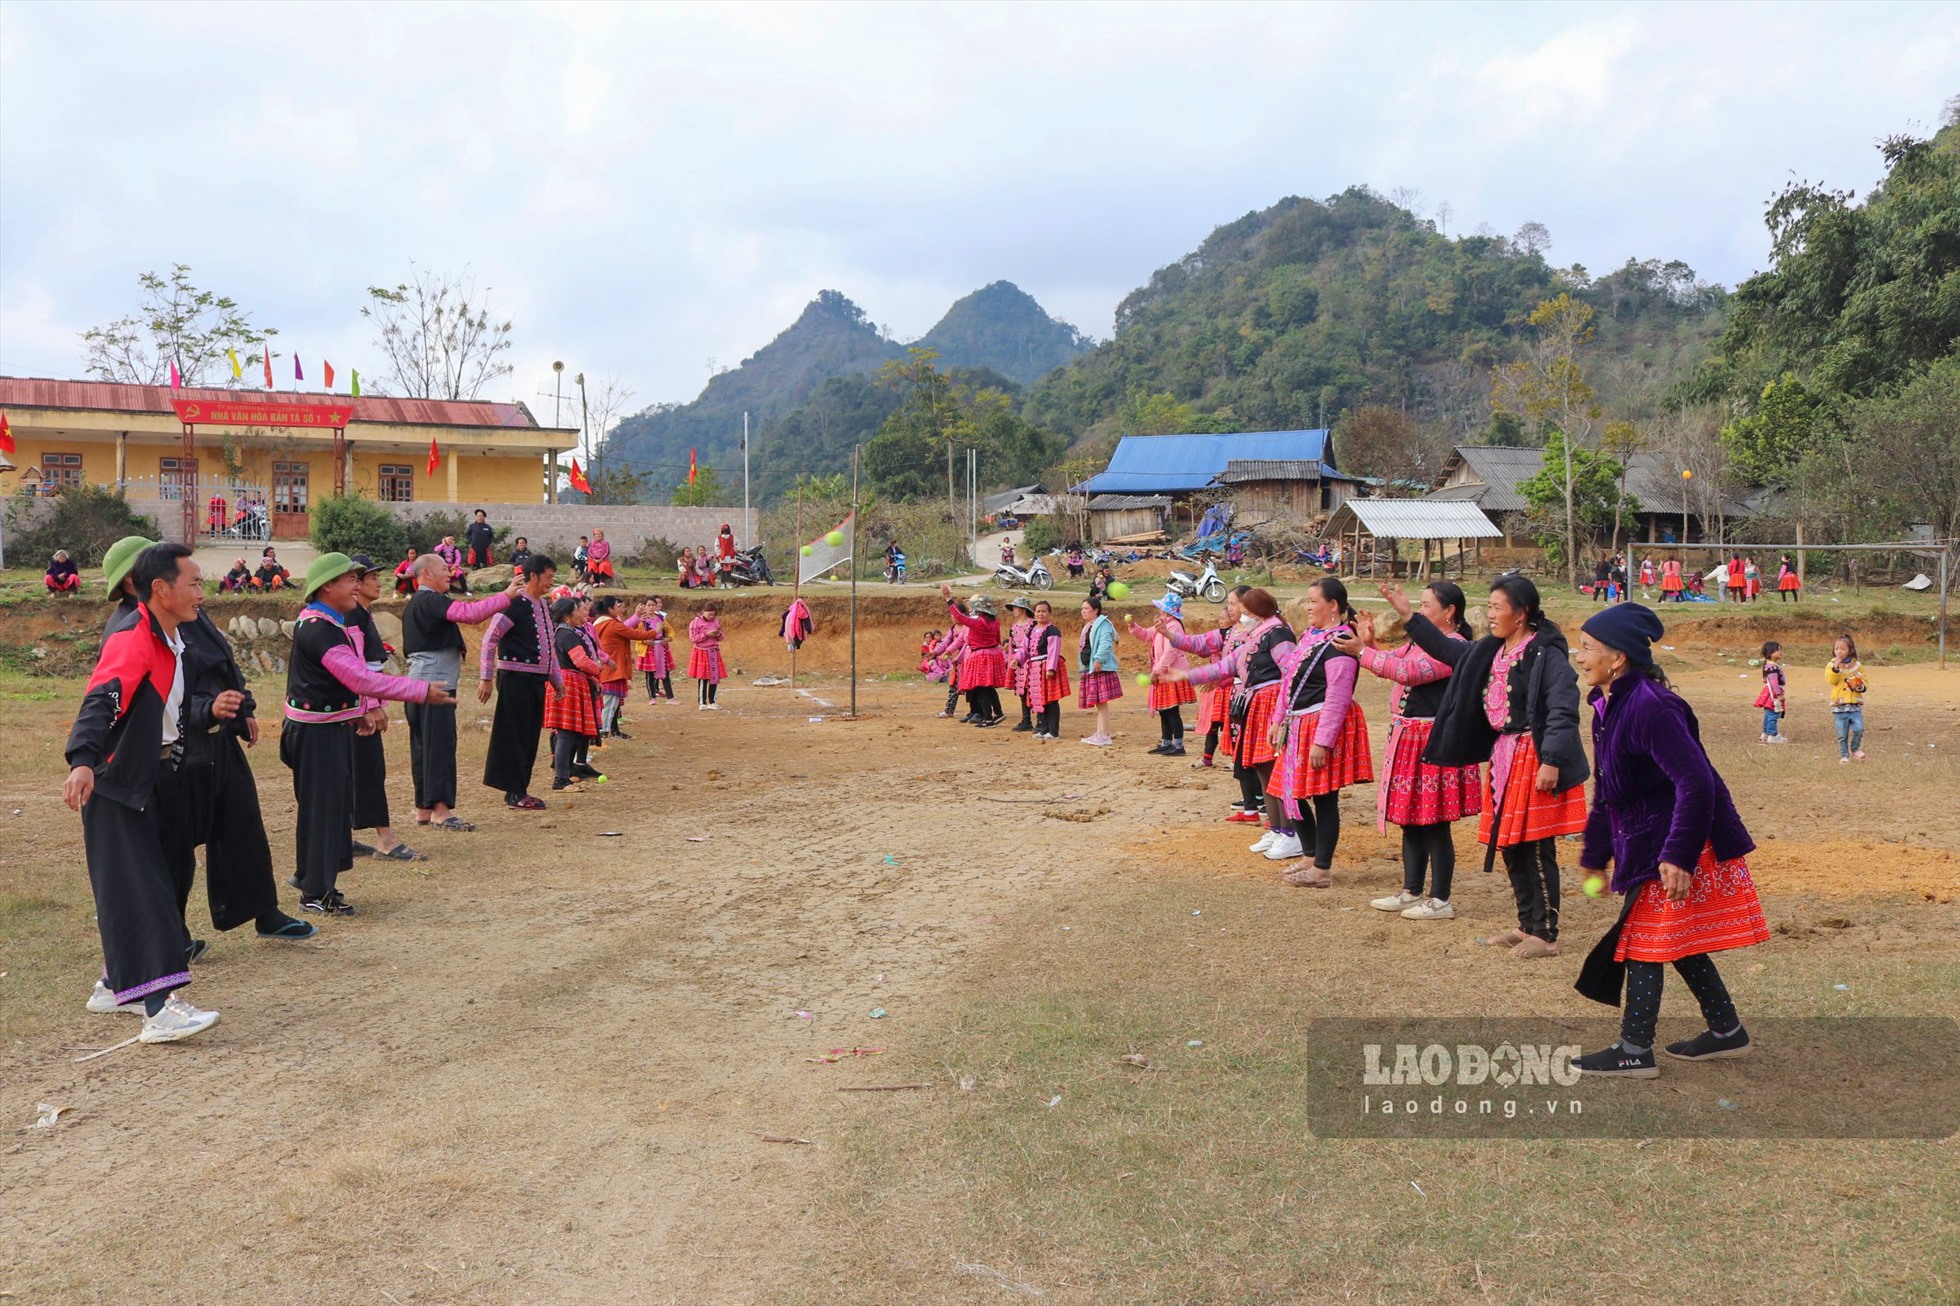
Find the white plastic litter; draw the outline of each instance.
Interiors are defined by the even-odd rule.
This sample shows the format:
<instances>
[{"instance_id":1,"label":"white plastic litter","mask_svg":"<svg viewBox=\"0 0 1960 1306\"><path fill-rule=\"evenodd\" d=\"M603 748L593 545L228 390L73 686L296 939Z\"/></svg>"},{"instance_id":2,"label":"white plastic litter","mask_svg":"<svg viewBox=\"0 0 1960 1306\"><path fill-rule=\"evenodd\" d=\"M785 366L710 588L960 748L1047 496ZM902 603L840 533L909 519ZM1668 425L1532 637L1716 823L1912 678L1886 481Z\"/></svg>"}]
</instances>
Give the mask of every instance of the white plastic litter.
<instances>
[{"instance_id":1,"label":"white plastic litter","mask_svg":"<svg viewBox=\"0 0 1960 1306\"><path fill-rule=\"evenodd\" d=\"M61 1117L73 1109L44 1103L37 1103L37 1118L30 1127L35 1128L54 1128Z\"/></svg>"}]
</instances>

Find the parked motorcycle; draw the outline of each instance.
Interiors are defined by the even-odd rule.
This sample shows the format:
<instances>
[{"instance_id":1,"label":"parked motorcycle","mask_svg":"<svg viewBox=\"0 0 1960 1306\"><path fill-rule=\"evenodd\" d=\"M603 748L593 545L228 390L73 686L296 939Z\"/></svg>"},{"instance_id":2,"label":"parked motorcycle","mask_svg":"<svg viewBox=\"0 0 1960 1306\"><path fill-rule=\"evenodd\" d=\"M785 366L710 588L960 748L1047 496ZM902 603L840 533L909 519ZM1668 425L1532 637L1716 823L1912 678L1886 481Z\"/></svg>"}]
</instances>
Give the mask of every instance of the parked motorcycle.
<instances>
[{"instance_id":1,"label":"parked motorcycle","mask_svg":"<svg viewBox=\"0 0 1960 1306\"><path fill-rule=\"evenodd\" d=\"M1051 589L1054 583L1050 571L1038 556L1025 567L1002 563L994 572L994 579L1006 585L1019 588L1031 588L1044 591Z\"/></svg>"},{"instance_id":2,"label":"parked motorcycle","mask_svg":"<svg viewBox=\"0 0 1960 1306\"><path fill-rule=\"evenodd\" d=\"M1225 584L1218 575L1213 561L1207 555L1202 573L1194 575L1187 572L1172 570L1166 580L1167 589L1183 598L1198 596L1213 603L1223 603L1227 591Z\"/></svg>"},{"instance_id":3,"label":"parked motorcycle","mask_svg":"<svg viewBox=\"0 0 1960 1306\"><path fill-rule=\"evenodd\" d=\"M724 574L724 580L736 586L748 586L760 583L772 586L776 583L762 547L758 545L735 553L731 566Z\"/></svg>"}]
</instances>

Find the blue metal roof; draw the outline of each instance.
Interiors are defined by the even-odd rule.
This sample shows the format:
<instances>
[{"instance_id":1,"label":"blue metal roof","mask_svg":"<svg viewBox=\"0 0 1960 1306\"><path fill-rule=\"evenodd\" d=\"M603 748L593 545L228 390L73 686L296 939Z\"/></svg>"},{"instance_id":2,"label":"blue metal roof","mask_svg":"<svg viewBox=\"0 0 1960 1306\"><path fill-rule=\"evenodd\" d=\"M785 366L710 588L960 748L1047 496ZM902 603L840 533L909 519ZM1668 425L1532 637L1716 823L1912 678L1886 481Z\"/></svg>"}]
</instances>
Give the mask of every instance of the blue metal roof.
<instances>
[{"instance_id":1,"label":"blue metal roof","mask_svg":"<svg viewBox=\"0 0 1960 1306\"><path fill-rule=\"evenodd\" d=\"M1311 460L1331 465L1326 429L1225 434L1181 434L1123 437L1119 443L1106 470L1077 488L1080 493L1146 494L1187 492L1205 489L1234 460Z\"/></svg>"}]
</instances>

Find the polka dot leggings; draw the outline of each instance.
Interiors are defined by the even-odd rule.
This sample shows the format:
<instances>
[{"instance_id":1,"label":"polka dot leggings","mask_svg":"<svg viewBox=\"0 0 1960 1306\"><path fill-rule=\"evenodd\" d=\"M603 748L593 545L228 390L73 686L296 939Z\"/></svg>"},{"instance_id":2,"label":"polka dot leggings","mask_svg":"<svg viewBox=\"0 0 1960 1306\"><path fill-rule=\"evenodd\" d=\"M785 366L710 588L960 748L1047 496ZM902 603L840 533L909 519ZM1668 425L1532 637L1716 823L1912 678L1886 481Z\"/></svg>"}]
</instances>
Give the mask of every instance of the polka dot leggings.
<instances>
[{"instance_id":1,"label":"polka dot leggings","mask_svg":"<svg viewBox=\"0 0 1960 1306\"><path fill-rule=\"evenodd\" d=\"M1626 989L1621 1044L1634 1051L1652 1048L1661 1002L1664 973L1663 963L1628 960L1626 964ZM1673 964L1698 1002L1710 1030L1724 1035L1740 1025L1734 1003L1712 959L1705 953L1677 959Z\"/></svg>"}]
</instances>

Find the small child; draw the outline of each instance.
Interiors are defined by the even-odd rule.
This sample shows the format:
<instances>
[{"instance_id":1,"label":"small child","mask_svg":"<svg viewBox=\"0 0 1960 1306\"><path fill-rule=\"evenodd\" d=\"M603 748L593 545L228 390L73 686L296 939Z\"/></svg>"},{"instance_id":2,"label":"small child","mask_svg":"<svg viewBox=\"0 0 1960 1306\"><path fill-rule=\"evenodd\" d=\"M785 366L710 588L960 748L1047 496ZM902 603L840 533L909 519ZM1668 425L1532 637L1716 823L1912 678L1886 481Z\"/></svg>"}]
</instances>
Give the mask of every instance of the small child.
<instances>
[{"instance_id":1,"label":"small child","mask_svg":"<svg viewBox=\"0 0 1960 1306\"><path fill-rule=\"evenodd\" d=\"M923 635L919 651L918 671L930 681L937 681L941 677L936 667L934 650L940 636L940 631L928 629Z\"/></svg>"},{"instance_id":2,"label":"small child","mask_svg":"<svg viewBox=\"0 0 1960 1306\"><path fill-rule=\"evenodd\" d=\"M718 605L710 603L689 623L688 636L691 646L689 676L697 681L698 697L698 710L719 710L716 698L719 682L727 675L720 647L723 635L718 618Z\"/></svg>"},{"instance_id":3,"label":"small child","mask_svg":"<svg viewBox=\"0 0 1960 1306\"><path fill-rule=\"evenodd\" d=\"M1828 665L1826 675L1832 705L1834 729L1840 752L1840 764L1867 760L1862 745L1865 726L1862 704L1868 685L1852 636L1846 633L1838 636L1834 642L1832 659Z\"/></svg>"},{"instance_id":4,"label":"small child","mask_svg":"<svg viewBox=\"0 0 1960 1306\"><path fill-rule=\"evenodd\" d=\"M1786 712L1786 673L1781 664L1782 649L1780 643L1772 640L1765 643L1761 650L1763 685L1753 705L1764 710L1763 727L1759 742L1765 744L1786 744L1788 739L1780 734L1780 723Z\"/></svg>"},{"instance_id":5,"label":"small child","mask_svg":"<svg viewBox=\"0 0 1960 1306\"><path fill-rule=\"evenodd\" d=\"M638 613L626 623L630 626L657 631L656 639L644 643L636 660L636 668L644 673L649 705L658 703L663 695L669 705L675 700L671 681L674 662L663 599L656 595L642 603Z\"/></svg>"}]
</instances>

